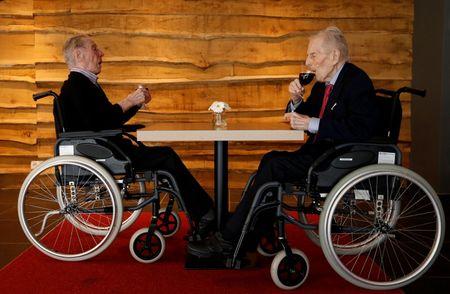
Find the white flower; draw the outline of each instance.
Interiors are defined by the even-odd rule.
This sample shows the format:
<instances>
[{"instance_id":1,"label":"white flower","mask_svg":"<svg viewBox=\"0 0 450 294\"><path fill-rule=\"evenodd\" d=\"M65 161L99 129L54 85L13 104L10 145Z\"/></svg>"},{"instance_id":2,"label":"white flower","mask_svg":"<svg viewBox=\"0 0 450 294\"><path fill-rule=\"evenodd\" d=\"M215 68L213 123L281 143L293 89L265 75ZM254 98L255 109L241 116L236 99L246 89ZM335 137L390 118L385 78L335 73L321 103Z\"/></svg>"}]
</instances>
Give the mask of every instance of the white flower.
<instances>
[{"instance_id":1,"label":"white flower","mask_svg":"<svg viewBox=\"0 0 450 294\"><path fill-rule=\"evenodd\" d=\"M208 110L210 110L214 112L215 113L221 113L225 110L229 110L231 109L227 103L220 101L214 101L211 105Z\"/></svg>"}]
</instances>

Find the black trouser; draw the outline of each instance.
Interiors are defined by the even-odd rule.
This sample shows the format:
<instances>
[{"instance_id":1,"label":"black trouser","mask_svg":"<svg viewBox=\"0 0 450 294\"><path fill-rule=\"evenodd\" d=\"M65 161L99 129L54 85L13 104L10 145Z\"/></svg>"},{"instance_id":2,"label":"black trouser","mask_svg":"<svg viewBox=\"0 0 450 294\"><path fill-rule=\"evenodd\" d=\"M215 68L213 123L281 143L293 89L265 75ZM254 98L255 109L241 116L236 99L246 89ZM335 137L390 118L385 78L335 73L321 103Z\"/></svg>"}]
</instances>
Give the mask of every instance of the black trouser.
<instances>
[{"instance_id":1,"label":"black trouser","mask_svg":"<svg viewBox=\"0 0 450 294\"><path fill-rule=\"evenodd\" d=\"M309 168L315 159L331 146L328 144L306 144L301 148L295 152L279 151L272 151L264 155L260 163L254 179L253 184L247 191L237 207L234 213L226 224L222 232L223 238L229 240L235 240L239 237L257 191L263 184L273 181L288 182L299 181L305 177ZM254 242L259 240L258 235L272 226L275 220L274 215L274 211L260 214L255 227L254 238L258 238ZM249 248L258 243L249 242Z\"/></svg>"},{"instance_id":2,"label":"black trouser","mask_svg":"<svg viewBox=\"0 0 450 294\"><path fill-rule=\"evenodd\" d=\"M116 143L130 158L135 168L139 170L165 170L174 176L180 191L181 196L185 204L187 209L194 221L199 221L201 217L207 213L213 206L213 201L189 171L175 151L170 147L147 147L149 146L141 147L133 145L127 140L119 140L121 141Z\"/></svg>"}]
</instances>

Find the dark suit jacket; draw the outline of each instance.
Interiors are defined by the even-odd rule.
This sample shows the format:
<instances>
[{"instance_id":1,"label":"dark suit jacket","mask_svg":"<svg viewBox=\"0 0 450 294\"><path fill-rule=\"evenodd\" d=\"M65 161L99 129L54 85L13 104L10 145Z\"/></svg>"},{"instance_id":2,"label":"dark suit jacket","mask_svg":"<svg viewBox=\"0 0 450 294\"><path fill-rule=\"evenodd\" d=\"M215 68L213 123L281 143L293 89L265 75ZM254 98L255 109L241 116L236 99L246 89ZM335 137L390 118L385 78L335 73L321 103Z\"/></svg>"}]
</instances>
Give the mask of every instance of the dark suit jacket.
<instances>
[{"instance_id":1,"label":"dark suit jacket","mask_svg":"<svg viewBox=\"0 0 450 294\"><path fill-rule=\"evenodd\" d=\"M93 84L87 77L80 73L76 72L71 72L61 88L60 99L65 130L69 132L74 131L96 131L121 128L125 122L129 120L140 108L134 107L124 113L120 105L111 103L104 92L100 87Z\"/></svg>"},{"instance_id":2,"label":"dark suit jacket","mask_svg":"<svg viewBox=\"0 0 450 294\"><path fill-rule=\"evenodd\" d=\"M312 134L306 144L321 144L334 145L349 142L362 142L372 137L375 131L379 116L372 82L366 73L356 66L350 63L346 63L343 67L339 75L331 93L325 110L320 122L317 134ZM295 112L313 117L319 117L321 107L325 89L325 83L321 82L316 82L313 87L309 97L296 108Z\"/></svg>"}]
</instances>

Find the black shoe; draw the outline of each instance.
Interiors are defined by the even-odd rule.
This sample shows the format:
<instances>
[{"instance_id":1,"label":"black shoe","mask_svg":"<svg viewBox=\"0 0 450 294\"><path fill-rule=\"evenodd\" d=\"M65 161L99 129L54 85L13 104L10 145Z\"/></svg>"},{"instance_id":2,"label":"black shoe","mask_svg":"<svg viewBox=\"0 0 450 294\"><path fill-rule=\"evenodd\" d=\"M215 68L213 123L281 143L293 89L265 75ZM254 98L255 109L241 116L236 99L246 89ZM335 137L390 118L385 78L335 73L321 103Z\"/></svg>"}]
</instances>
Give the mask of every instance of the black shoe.
<instances>
[{"instance_id":1,"label":"black shoe","mask_svg":"<svg viewBox=\"0 0 450 294\"><path fill-rule=\"evenodd\" d=\"M188 253L201 258L207 258L213 256L219 256L226 257L232 255L234 248L234 244L230 241L223 239L221 234L218 232L202 241L196 242L192 242L188 243Z\"/></svg>"},{"instance_id":2,"label":"black shoe","mask_svg":"<svg viewBox=\"0 0 450 294\"><path fill-rule=\"evenodd\" d=\"M202 240L203 239L210 235L215 229L215 214L213 210L211 209L202 217L198 223L197 231Z\"/></svg>"}]
</instances>

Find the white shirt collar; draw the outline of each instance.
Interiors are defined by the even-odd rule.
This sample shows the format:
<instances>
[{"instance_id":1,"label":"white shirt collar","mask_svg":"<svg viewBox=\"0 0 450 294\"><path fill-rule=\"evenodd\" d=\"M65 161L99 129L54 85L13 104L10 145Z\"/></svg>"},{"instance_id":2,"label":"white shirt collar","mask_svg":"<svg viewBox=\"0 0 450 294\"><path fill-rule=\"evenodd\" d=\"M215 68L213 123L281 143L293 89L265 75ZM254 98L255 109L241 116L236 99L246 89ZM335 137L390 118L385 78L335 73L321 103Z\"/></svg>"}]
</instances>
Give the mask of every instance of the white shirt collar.
<instances>
[{"instance_id":1,"label":"white shirt collar","mask_svg":"<svg viewBox=\"0 0 450 294\"><path fill-rule=\"evenodd\" d=\"M91 72L80 68L75 67L70 69L71 72L77 72L82 74L87 77L90 81L96 85L98 85L98 76L95 74Z\"/></svg>"}]
</instances>

